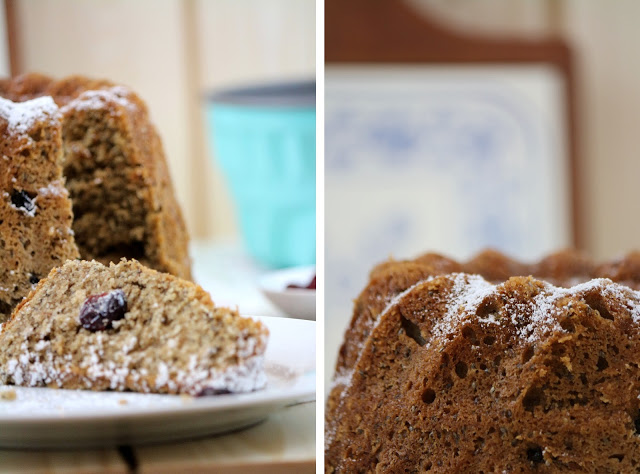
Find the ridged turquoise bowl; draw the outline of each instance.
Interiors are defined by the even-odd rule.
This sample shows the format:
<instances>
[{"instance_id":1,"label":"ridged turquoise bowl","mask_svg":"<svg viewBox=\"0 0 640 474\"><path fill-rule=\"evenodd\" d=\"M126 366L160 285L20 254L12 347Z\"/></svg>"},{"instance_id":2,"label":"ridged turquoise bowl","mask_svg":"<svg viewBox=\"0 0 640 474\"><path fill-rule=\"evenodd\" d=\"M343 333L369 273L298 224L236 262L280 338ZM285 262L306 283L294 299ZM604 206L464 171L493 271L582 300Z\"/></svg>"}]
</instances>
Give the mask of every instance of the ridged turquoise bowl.
<instances>
[{"instance_id":1,"label":"ridged turquoise bowl","mask_svg":"<svg viewBox=\"0 0 640 474\"><path fill-rule=\"evenodd\" d=\"M316 160L315 81L277 84L224 91L209 96L206 106L208 133L213 145L215 160L223 172L232 193L244 241L250 254L263 264L276 268L315 264L315 195Z\"/></svg>"}]
</instances>

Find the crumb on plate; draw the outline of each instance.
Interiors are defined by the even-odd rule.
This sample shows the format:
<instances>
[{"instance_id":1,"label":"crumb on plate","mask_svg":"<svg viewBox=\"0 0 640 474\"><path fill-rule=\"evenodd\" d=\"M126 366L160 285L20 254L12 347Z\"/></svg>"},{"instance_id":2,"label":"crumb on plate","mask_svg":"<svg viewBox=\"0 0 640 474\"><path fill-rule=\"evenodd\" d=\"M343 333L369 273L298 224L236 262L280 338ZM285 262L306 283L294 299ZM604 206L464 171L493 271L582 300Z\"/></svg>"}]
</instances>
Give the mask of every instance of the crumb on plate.
<instances>
[{"instance_id":1,"label":"crumb on plate","mask_svg":"<svg viewBox=\"0 0 640 474\"><path fill-rule=\"evenodd\" d=\"M0 392L0 400L7 401L12 401L16 399L17 397L16 391L12 389L1 391Z\"/></svg>"}]
</instances>

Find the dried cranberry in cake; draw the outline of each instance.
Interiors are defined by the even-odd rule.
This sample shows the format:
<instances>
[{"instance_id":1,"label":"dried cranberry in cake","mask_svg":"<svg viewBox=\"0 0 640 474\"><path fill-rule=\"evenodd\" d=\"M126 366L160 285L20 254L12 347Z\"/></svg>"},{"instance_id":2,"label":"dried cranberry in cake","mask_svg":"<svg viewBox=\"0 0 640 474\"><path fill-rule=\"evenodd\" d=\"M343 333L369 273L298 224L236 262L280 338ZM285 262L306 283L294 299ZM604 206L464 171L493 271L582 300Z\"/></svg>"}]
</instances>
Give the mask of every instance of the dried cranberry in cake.
<instances>
[{"instance_id":1,"label":"dried cranberry in cake","mask_svg":"<svg viewBox=\"0 0 640 474\"><path fill-rule=\"evenodd\" d=\"M127 308L127 303L125 294L120 288L107 293L89 296L85 301L81 309L79 318L81 323L84 328L92 332L99 331L112 327L112 322L124 318Z\"/></svg>"},{"instance_id":2,"label":"dried cranberry in cake","mask_svg":"<svg viewBox=\"0 0 640 474\"><path fill-rule=\"evenodd\" d=\"M227 389L218 389L210 387L206 387L194 396L199 397L214 396L218 395L231 394L232 392Z\"/></svg>"},{"instance_id":3,"label":"dried cranberry in cake","mask_svg":"<svg viewBox=\"0 0 640 474\"><path fill-rule=\"evenodd\" d=\"M35 199L31 197L28 193L22 190L15 190L11 195L11 202L14 207L26 213L27 215L34 216L36 210Z\"/></svg>"}]
</instances>

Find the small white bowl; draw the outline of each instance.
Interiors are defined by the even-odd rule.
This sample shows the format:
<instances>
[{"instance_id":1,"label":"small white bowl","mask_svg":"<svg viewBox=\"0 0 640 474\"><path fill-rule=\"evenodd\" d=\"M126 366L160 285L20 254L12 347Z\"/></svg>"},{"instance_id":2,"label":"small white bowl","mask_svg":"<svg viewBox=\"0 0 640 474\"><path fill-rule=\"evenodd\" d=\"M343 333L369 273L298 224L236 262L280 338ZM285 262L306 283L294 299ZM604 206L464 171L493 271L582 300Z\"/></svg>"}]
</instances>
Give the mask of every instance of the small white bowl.
<instances>
[{"instance_id":1,"label":"small white bowl","mask_svg":"<svg viewBox=\"0 0 640 474\"><path fill-rule=\"evenodd\" d=\"M316 292L314 289L292 288L287 288L288 285L293 284L301 286L307 286L315 275L315 266L305 266L303 267L295 267L276 271L266 274L260 278L259 283L260 288L264 295L275 305L290 317L299 319L316 320L315 301Z\"/></svg>"}]
</instances>

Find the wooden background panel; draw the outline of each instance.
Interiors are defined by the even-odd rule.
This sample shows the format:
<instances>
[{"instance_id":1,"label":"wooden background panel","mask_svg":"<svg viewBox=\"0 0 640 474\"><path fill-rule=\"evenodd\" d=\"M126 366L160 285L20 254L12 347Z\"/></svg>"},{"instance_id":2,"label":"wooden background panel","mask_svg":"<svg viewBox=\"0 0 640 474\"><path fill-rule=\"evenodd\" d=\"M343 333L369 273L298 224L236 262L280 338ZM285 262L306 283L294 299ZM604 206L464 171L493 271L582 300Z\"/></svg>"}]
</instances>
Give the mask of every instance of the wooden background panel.
<instances>
[{"instance_id":1,"label":"wooden background panel","mask_svg":"<svg viewBox=\"0 0 640 474\"><path fill-rule=\"evenodd\" d=\"M6 12L4 8L0 8L0 38L4 38L4 41L0 40L0 76L6 76L10 74L10 57L8 37L8 31L6 17Z\"/></svg>"},{"instance_id":2,"label":"wooden background panel","mask_svg":"<svg viewBox=\"0 0 640 474\"><path fill-rule=\"evenodd\" d=\"M413 7L447 23L449 27L462 33L469 30L479 34L508 36L516 36L526 39L538 39L553 33L553 23L550 19L553 15L555 0L523 0L517 1L505 0L405 0Z\"/></svg>"}]
</instances>

